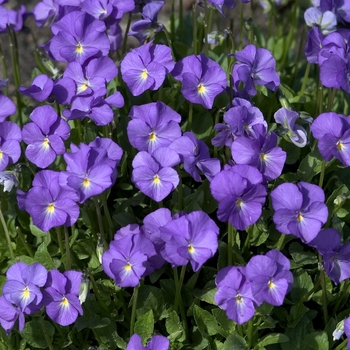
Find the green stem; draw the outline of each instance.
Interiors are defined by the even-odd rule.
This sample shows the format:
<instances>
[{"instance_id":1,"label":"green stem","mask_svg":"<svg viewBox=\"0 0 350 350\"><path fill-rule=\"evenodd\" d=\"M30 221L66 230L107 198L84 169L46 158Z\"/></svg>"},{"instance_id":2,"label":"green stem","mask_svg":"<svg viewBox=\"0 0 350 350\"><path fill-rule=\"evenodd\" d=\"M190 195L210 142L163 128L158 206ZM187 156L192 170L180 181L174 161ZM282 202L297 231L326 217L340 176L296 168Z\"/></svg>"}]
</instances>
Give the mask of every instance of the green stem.
<instances>
[{"instance_id":1,"label":"green stem","mask_svg":"<svg viewBox=\"0 0 350 350\"><path fill-rule=\"evenodd\" d=\"M6 222L1 209L1 201L0 203L0 220L2 224L5 234L9 249L10 253L11 259L14 259L15 257L14 252L12 247L11 238L7 227Z\"/></svg>"},{"instance_id":2,"label":"green stem","mask_svg":"<svg viewBox=\"0 0 350 350\"><path fill-rule=\"evenodd\" d=\"M56 230L57 236L57 240L58 242L61 255L62 257L65 251L63 244L61 231L61 227L57 227Z\"/></svg>"},{"instance_id":3,"label":"green stem","mask_svg":"<svg viewBox=\"0 0 350 350\"><path fill-rule=\"evenodd\" d=\"M194 55L196 55L198 54L197 47L197 18L196 13L197 5L197 1L195 1L193 5L192 12L193 30L193 51Z\"/></svg>"},{"instance_id":4,"label":"green stem","mask_svg":"<svg viewBox=\"0 0 350 350\"><path fill-rule=\"evenodd\" d=\"M243 30L244 26L243 9L243 5L240 1L239 5L240 9L239 8L240 16L240 25L239 46L239 50L242 50L243 46Z\"/></svg>"},{"instance_id":5,"label":"green stem","mask_svg":"<svg viewBox=\"0 0 350 350\"><path fill-rule=\"evenodd\" d=\"M208 41L208 31L209 27L208 24L209 20L208 9L208 5L207 0L204 0L204 9L205 13L204 28L204 33L205 47L204 52L207 57L208 55L208 50L209 46Z\"/></svg>"},{"instance_id":6,"label":"green stem","mask_svg":"<svg viewBox=\"0 0 350 350\"><path fill-rule=\"evenodd\" d=\"M91 285L94 293L99 304L105 311L110 313L110 311L108 307L105 304L102 298L95 280L92 274L88 269L87 272L87 273L91 282Z\"/></svg>"},{"instance_id":7,"label":"green stem","mask_svg":"<svg viewBox=\"0 0 350 350\"><path fill-rule=\"evenodd\" d=\"M0 57L1 63L3 67L3 78L6 79L8 78L8 72L7 65L4 54L2 48L1 41L0 43ZM8 95L8 88L6 88L5 91L5 95Z\"/></svg>"},{"instance_id":8,"label":"green stem","mask_svg":"<svg viewBox=\"0 0 350 350\"><path fill-rule=\"evenodd\" d=\"M186 265L183 265L181 269L180 278L175 280L176 288L176 294L175 296L174 309L176 313L178 308L180 297L181 299L181 293L182 285L183 283L186 270ZM174 269L174 274L177 274L177 268Z\"/></svg>"},{"instance_id":9,"label":"green stem","mask_svg":"<svg viewBox=\"0 0 350 350\"><path fill-rule=\"evenodd\" d=\"M45 326L44 320L41 313L39 313L39 319L44 335L46 342L50 350L54 350L51 340L47 332L47 330Z\"/></svg>"},{"instance_id":10,"label":"green stem","mask_svg":"<svg viewBox=\"0 0 350 350\"><path fill-rule=\"evenodd\" d=\"M177 169L177 171L179 176L180 182L179 180L179 185L177 186L178 194L178 201L179 211L182 211L184 206L183 197L182 179L180 170L180 166L178 164Z\"/></svg>"},{"instance_id":11,"label":"green stem","mask_svg":"<svg viewBox=\"0 0 350 350\"><path fill-rule=\"evenodd\" d=\"M319 187L321 187L322 189L324 178L325 172L326 162L324 159L322 162L320 176L319 183Z\"/></svg>"},{"instance_id":12,"label":"green stem","mask_svg":"<svg viewBox=\"0 0 350 350\"><path fill-rule=\"evenodd\" d=\"M320 274L318 279L313 288L307 293L302 297L301 298L298 303L302 303L306 301L307 301L308 298L314 293L315 293L315 292L319 286L321 282L321 274Z\"/></svg>"},{"instance_id":13,"label":"green stem","mask_svg":"<svg viewBox=\"0 0 350 350\"><path fill-rule=\"evenodd\" d=\"M331 111L332 109L332 107L334 99L336 93L336 89L334 88L332 88L329 92L328 96L327 111Z\"/></svg>"},{"instance_id":14,"label":"green stem","mask_svg":"<svg viewBox=\"0 0 350 350\"><path fill-rule=\"evenodd\" d=\"M303 81L301 89L299 93L300 96L303 96L304 94L304 93L306 86L310 70L311 66L311 65L308 61L306 68L303 79Z\"/></svg>"},{"instance_id":15,"label":"green stem","mask_svg":"<svg viewBox=\"0 0 350 350\"><path fill-rule=\"evenodd\" d=\"M230 222L229 224L228 222L228 266L232 266L233 264L233 251L232 249L234 244L236 231Z\"/></svg>"},{"instance_id":16,"label":"green stem","mask_svg":"<svg viewBox=\"0 0 350 350\"><path fill-rule=\"evenodd\" d=\"M183 39L183 0L180 0L179 7L179 40L182 41Z\"/></svg>"},{"instance_id":17,"label":"green stem","mask_svg":"<svg viewBox=\"0 0 350 350\"><path fill-rule=\"evenodd\" d=\"M21 227L16 226L16 231L18 234L22 242L28 253L31 258L34 258L34 254L32 249L30 245L27 242L20 228Z\"/></svg>"},{"instance_id":18,"label":"green stem","mask_svg":"<svg viewBox=\"0 0 350 350\"><path fill-rule=\"evenodd\" d=\"M279 250L283 249L285 237L285 234L281 234L281 235L277 243L276 248L278 250Z\"/></svg>"},{"instance_id":19,"label":"green stem","mask_svg":"<svg viewBox=\"0 0 350 350\"><path fill-rule=\"evenodd\" d=\"M250 243L250 239L252 234L253 228L253 226L250 226L247 231L247 234L246 239L243 246L242 251L242 253L246 252L249 247Z\"/></svg>"},{"instance_id":20,"label":"green stem","mask_svg":"<svg viewBox=\"0 0 350 350\"><path fill-rule=\"evenodd\" d=\"M337 299L336 305L335 305L334 309L334 313L335 315L337 311L341 302L346 295L347 297L347 292L349 285L349 279L346 279L343 284L340 295Z\"/></svg>"},{"instance_id":21,"label":"green stem","mask_svg":"<svg viewBox=\"0 0 350 350\"><path fill-rule=\"evenodd\" d=\"M186 131L191 131L192 129L193 113L193 105L192 103L188 103L190 104L189 109L188 121L186 129L188 130Z\"/></svg>"},{"instance_id":22,"label":"green stem","mask_svg":"<svg viewBox=\"0 0 350 350\"><path fill-rule=\"evenodd\" d=\"M179 304L181 317L186 339L188 339L189 335L189 331L188 328L186 315L183 303L181 296L181 292L186 266L183 266L180 275L180 280L179 278L177 268L173 268L174 274L174 280L176 291L175 301L174 305L174 309L177 313L177 305ZM176 300L178 300L178 304L176 302Z\"/></svg>"},{"instance_id":23,"label":"green stem","mask_svg":"<svg viewBox=\"0 0 350 350\"><path fill-rule=\"evenodd\" d=\"M64 228L65 238L66 262L66 269L69 270L71 269L71 255L69 243L69 236L68 229L65 225Z\"/></svg>"},{"instance_id":24,"label":"green stem","mask_svg":"<svg viewBox=\"0 0 350 350\"><path fill-rule=\"evenodd\" d=\"M93 197L93 199L96 211L98 222L99 229L103 242L106 248L108 245L108 244L105 237L104 230L103 222L100 207L98 201L96 197Z\"/></svg>"},{"instance_id":25,"label":"green stem","mask_svg":"<svg viewBox=\"0 0 350 350\"><path fill-rule=\"evenodd\" d=\"M345 346L347 345L348 341L347 337L342 343L335 348L335 350L345 350Z\"/></svg>"},{"instance_id":26,"label":"green stem","mask_svg":"<svg viewBox=\"0 0 350 350\"><path fill-rule=\"evenodd\" d=\"M320 272L320 277L322 289L322 305L323 311L324 321L325 327L328 323L328 311L327 306L328 302L327 297L326 282L326 278L325 271L322 269ZM319 253L319 261L322 261L322 257Z\"/></svg>"},{"instance_id":27,"label":"green stem","mask_svg":"<svg viewBox=\"0 0 350 350\"><path fill-rule=\"evenodd\" d=\"M113 221L110 214L106 198L105 199L105 195L102 200L102 203L104 208L104 212L106 216L107 220L110 230L114 231L114 226Z\"/></svg>"},{"instance_id":28,"label":"green stem","mask_svg":"<svg viewBox=\"0 0 350 350\"><path fill-rule=\"evenodd\" d=\"M130 29L132 18L132 14L133 13L129 12L127 25L126 28L124 35L122 46L122 55L123 57L126 52L127 43L128 35L127 35Z\"/></svg>"},{"instance_id":29,"label":"green stem","mask_svg":"<svg viewBox=\"0 0 350 350\"><path fill-rule=\"evenodd\" d=\"M172 0L171 7L170 27L171 33L171 37L172 41L175 41L175 0Z\"/></svg>"},{"instance_id":30,"label":"green stem","mask_svg":"<svg viewBox=\"0 0 350 350\"><path fill-rule=\"evenodd\" d=\"M140 285L140 284L134 288L134 293L132 298L133 298L132 306L132 310L130 324L130 338L134 333L134 328L136 316L136 310L137 306L138 296Z\"/></svg>"},{"instance_id":31,"label":"green stem","mask_svg":"<svg viewBox=\"0 0 350 350\"><path fill-rule=\"evenodd\" d=\"M251 349L253 344L254 327L253 322L253 318L251 318L248 322L247 331L247 335L248 345L247 343L248 349Z\"/></svg>"}]
</instances>

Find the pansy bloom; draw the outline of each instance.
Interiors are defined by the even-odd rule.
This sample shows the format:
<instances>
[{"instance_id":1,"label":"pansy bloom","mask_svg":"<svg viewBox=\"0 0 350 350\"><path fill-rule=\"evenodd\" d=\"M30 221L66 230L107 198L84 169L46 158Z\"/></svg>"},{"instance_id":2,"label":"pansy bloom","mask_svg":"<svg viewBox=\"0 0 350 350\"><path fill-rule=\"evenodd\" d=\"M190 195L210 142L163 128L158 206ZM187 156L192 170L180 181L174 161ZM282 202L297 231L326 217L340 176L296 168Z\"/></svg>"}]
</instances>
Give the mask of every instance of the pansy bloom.
<instances>
[{"instance_id":1,"label":"pansy bloom","mask_svg":"<svg viewBox=\"0 0 350 350\"><path fill-rule=\"evenodd\" d=\"M45 168L54 162L57 156L65 153L65 149L64 140L68 139L70 132L70 128L68 123L58 116L54 109L50 105L41 106L34 109L30 116L32 123L29 123L24 126L22 132L23 141L28 145L25 153L27 158L33 163L41 168Z\"/></svg>"},{"instance_id":2,"label":"pansy bloom","mask_svg":"<svg viewBox=\"0 0 350 350\"><path fill-rule=\"evenodd\" d=\"M215 97L221 93L227 86L227 81L226 74L220 66L220 65L207 57L203 54L198 55L193 55L186 57L178 62L172 72L173 77L182 82L182 88L181 92L186 99L191 102L200 104L206 108L211 109L213 105Z\"/></svg>"},{"instance_id":3,"label":"pansy bloom","mask_svg":"<svg viewBox=\"0 0 350 350\"><path fill-rule=\"evenodd\" d=\"M142 346L142 339L138 334L134 334L130 339L130 340L126 348L126 350L168 350L170 346L170 342L166 337L159 335L154 335L151 339L147 344L146 346Z\"/></svg>"},{"instance_id":4,"label":"pansy bloom","mask_svg":"<svg viewBox=\"0 0 350 350\"><path fill-rule=\"evenodd\" d=\"M273 216L273 220L278 231L285 234L293 234L301 239L303 242L308 243L316 237L322 226L327 221L328 215L328 209L324 202L325 198L324 192L319 186L300 181L297 185L290 183L284 183L275 188L271 193L272 205L275 212Z\"/></svg>"}]
</instances>

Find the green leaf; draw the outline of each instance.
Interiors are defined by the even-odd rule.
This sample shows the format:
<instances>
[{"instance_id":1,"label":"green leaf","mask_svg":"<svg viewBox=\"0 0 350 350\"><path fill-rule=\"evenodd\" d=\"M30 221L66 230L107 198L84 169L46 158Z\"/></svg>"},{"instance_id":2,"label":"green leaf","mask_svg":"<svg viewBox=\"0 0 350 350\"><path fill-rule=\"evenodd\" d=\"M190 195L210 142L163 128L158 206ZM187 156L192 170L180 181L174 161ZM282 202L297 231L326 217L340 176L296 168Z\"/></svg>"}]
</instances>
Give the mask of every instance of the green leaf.
<instances>
[{"instance_id":1,"label":"green leaf","mask_svg":"<svg viewBox=\"0 0 350 350\"><path fill-rule=\"evenodd\" d=\"M264 347L268 345L280 343L283 343L289 341L289 338L283 334L277 333L272 333L267 335L259 341L258 345L257 343L258 348L260 347Z\"/></svg>"},{"instance_id":2,"label":"green leaf","mask_svg":"<svg viewBox=\"0 0 350 350\"><path fill-rule=\"evenodd\" d=\"M199 330L203 337L206 337L214 335L222 332L221 328L218 324L214 316L207 311L200 308L199 306L195 305L193 311L195 320Z\"/></svg>"},{"instance_id":3,"label":"green leaf","mask_svg":"<svg viewBox=\"0 0 350 350\"><path fill-rule=\"evenodd\" d=\"M87 317L83 315L76 320L75 324L74 324L77 329L78 332L86 328L91 329L101 328L105 327L111 323L110 319L105 317L103 318L98 317L100 316Z\"/></svg>"},{"instance_id":4,"label":"green leaf","mask_svg":"<svg viewBox=\"0 0 350 350\"><path fill-rule=\"evenodd\" d=\"M293 273L294 279L293 287L290 294L293 302L297 302L306 294L312 289L314 285L310 276L306 271L299 269Z\"/></svg>"},{"instance_id":5,"label":"green leaf","mask_svg":"<svg viewBox=\"0 0 350 350\"><path fill-rule=\"evenodd\" d=\"M308 251L304 251L303 246L296 242L292 242L289 247L289 251L295 263L299 265L317 264L318 260L317 256L313 253Z\"/></svg>"},{"instance_id":6,"label":"green leaf","mask_svg":"<svg viewBox=\"0 0 350 350\"><path fill-rule=\"evenodd\" d=\"M213 119L212 115L208 112L202 112L200 113L194 113L193 118L192 130L195 135L198 139L204 139L205 137L209 137L213 131Z\"/></svg>"},{"instance_id":7,"label":"green leaf","mask_svg":"<svg viewBox=\"0 0 350 350\"><path fill-rule=\"evenodd\" d=\"M21 331L21 336L32 346L36 348L43 349L47 349L48 345L44 336L42 326L38 320L35 319L26 323L22 332ZM52 324L47 321L43 321L47 334L47 335L51 342L54 334L55 330Z\"/></svg>"},{"instance_id":8,"label":"green leaf","mask_svg":"<svg viewBox=\"0 0 350 350\"><path fill-rule=\"evenodd\" d=\"M151 286L143 285L145 286L140 287L138 296L137 307L136 313L138 318L152 310L154 319L157 320L167 317L167 312L164 307L166 306L164 301L163 296L161 289Z\"/></svg>"},{"instance_id":9,"label":"green leaf","mask_svg":"<svg viewBox=\"0 0 350 350\"><path fill-rule=\"evenodd\" d=\"M305 314L295 328L287 328L285 334L289 339L289 341L281 344L281 346L282 350L305 350L302 343L303 338L309 333L313 332L314 330L312 326L312 322L310 320Z\"/></svg>"},{"instance_id":10,"label":"green leaf","mask_svg":"<svg viewBox=\"0 0 350 350\"><path fill-rule=\"evenodd\" d=\"M236 329L236 323L231 320L227 317L226 312L221 309L217 308L212 310L212 313L215 318L220 326L221 326L222 331L222 335L227 338L230 335L234 334Z\"/></svg>"},{"instance_id":11,"label":"green leaf","mask_svg":"<svg viewBox=\"0 0 350 350\"><path fill-rule=\"evenodd\" d=\"M176 340L178 342L183 342L185 339L185 334L181 323L178 314L177 314L174 309L169 315L165 322L167 332L169 333L168 339L172 342Z\"/></svg>"},{"instance_id":12,"label":"green leaf","mask_svg":"<svg viewBox=\"0 0 350 350\"><path fill-rule=\"evenodd\" d=\"M217 291L217 289L215 285L215 282L212 280L206 284L204 288L198 289L193 290L193 295L197 298L210 304L216 305L214 298L215 294Z\"/></svg>"},{"instance_id":13,"label":"green leaf","mask_svg":"<svg viewBox=\"0 0 350 350\"><path fill-rule=\"evenodd\" d=\"M301 319L309 310L309 308L308 308L301 303L297 303L296 305L293 305L288 316L288 327L293 328L298 324Z\"/></svg>"},{"instance_id":14,"label":"green leaf","mask_svg":"<svg viewBox=\"0 0 350 350\"><path fill-rule=\"evenodd\" d=\"M298 171L297 171L299 178L301 181L310 182L314 176L320 173L323 159L319 152L317 148L315 148L315 150L307 155L301 162Z\"/></svg>"},{"instance_id":15,"label":"green leaf","mask_svg":"<svg viewBox=\"0 0 350 350\"><path fill-rule=\"evenodd\" d=\"M30 230L33 235L37 237L45 237L49 234L48 233L41 230L36 226L32 223L32 219L31 218Z\"/></svg>"},{"instance_id":16,"label":"green leaf","mask_svg":"<svg viewBox=\"0 0 350 350\"><path fill-rule=\"evenodd\" d=\"M53 261L51 256L47 250L47 244L43 242L44 243L40 244L36 251L33 259L45 266L48 270L55 269L55 265Z\"/></svg>"},{"instance_id":17,"label":"green leaf","mask_svg":"<svg viewBox=\"0 0 350 350\"><path fill-rule=\"evenodd\" d=\"M210 183L206 178L198 189L199 190L203 191L204 195L202 206L202 210L208 214L210 214L216 210L218 205L218 202L212 197L210 189Z\"/></svg>"},{"instance_id":18,"label":"green leaf","mask_svg":"<svg viewBox=\"0 0 350 350\"><path fill-rule=\"evenodd\" d=\"M328 337L326 332L314 332L310 334L308 334L303 338L302 345L302 349L305 350L328 350L329 346Z\"/></svg>"},{"instance_id":19,"label":"green leaf","mask_svg":"<svg viewBox=\"0 0 350 350\"><path fill-rule=\"evenodd\" d=\"M226 340L224 344L223 350L247 350L247 346L246 341L242 337L237 334L233 334L235 335L230 335Z\"/></svg>"},{"instance_id":20,"label":"green leaf","mask_svg":"<svg viewBox=\"0 0 350 350\"><path fill-rule=\"evenodd\" d=\"M140 335L144 343L148 341L152 334L154 329L154 319L152 310L151 310L139 317L135 323L134 332Z\"/></svg>"}]
</instances>

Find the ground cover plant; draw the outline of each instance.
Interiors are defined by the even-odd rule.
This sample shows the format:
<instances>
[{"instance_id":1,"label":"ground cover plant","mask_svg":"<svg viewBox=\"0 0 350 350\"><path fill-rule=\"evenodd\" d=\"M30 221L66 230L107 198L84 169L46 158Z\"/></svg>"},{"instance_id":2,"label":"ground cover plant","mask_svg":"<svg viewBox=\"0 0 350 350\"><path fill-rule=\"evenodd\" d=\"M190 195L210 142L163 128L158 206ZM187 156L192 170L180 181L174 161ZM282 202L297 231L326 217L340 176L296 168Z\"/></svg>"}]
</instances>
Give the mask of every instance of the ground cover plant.
<instances>
[{"instance_id":1,"label":"ground cover plant","mask_svg":"<svg viewBox=\"0 0 350 350\"><path fill-rule=\"evenodd\" d=\"M0 272L0 349L205 349L304 350L349 349L350 321L349 289L350 267L350 171L349 72L350 2L343 0L259 0L206 0L193 2L149 0L38 0L30 13L23 5L13 10L6 0L0 0L0 56L2 71L0 102ZM23 83L26 66L20 63L21 37L30 34L36 48L26 55L34 55L37 67L29 73L30 83ZM44 45L35 44L45 28L51 33ZM36 38L25 23L34 20L39 30Z\"/></svg>"}]
</instances>

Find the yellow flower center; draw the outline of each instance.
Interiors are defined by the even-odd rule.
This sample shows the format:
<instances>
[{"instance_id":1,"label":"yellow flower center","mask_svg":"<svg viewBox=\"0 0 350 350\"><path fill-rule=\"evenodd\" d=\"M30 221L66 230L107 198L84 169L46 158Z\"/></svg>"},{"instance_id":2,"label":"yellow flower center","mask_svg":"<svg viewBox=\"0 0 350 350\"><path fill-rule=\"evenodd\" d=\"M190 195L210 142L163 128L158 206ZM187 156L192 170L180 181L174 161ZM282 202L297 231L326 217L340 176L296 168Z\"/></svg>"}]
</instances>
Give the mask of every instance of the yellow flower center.
<instances>
[{"instance_id":1,"label":"yellow flower center","mask_svg":"<svg viewBox=\"0 0 350 350\"><path fill-rule=\"evenodd\" d=\"M271 280L269 281L268 282L268 287L271 289L275 287L275 285Z\"/></svg>"},{"instance_id":2,"label":"yellow flower center","mask_svg":"<svg viewBox=\"0 0 350 350\"><path fill-rule=\"evenodd\" d=\"M24 290L22 292L22 298L24 299L28 299L30 296L30 291L27 285Z\"/></svg>"},{"instance_id":3,"label":"yellow flower center","mask_svg":"<svg viewBox=\"0 0 350 350\"><path fill-rule=\"evenodd\" d=\"M195 248L190 244L188 247L188 251L191 255L192 254L195 252Z\"/></svg>"},{"instance_id":4,"label":"yellow flower center","mask_svg":"<svg viewBox=\"0 0 350 350\"><path fill-rule=\"evenodd\" d=\"M151 141L155 141L157 137L155 133L153 131L149 136L149 140Z\"/></svg>"},{"instance_id":5,"label":"yellow flower center","mask_svg":"<svg viewBox=\"0 0 350 350\"><path fill-rule=\"evenodd\" d=\"M304 219L301 213L299 212L298 211L297 219L299 222L303 220Z\"/></svg>"},{"instance_id":6,"label":"yellow flower center","mask_svg":"<svg viewBox=\"0 0 350 350\"><path fill-rule=\"evenodd\" d=\"M144 69L141 74L140 76L142 80L146 80L148 76L148 72L147 69Z\"/></svg>"},{"instance_id":7,"label":"yellow flower center","mask_svg":"<svg viewBox=\"0 0 350 350\"><path fill-rule=\"evenodd\" d=\"M89 187L90 185L90 180L87 178L86 177L83 181L83 186L85 187Z\"/></svg>"},{"instance_id":8,"label":"yellow flower center","mask_svg":"<svg viewBox=\"0 0 350 350\"><path fill-rule=\"evenodd\" d=\"M154 175L153 180L153 184L156 185L160 185L161 181L158 175L156 175L158 174Z\"/></svg>"},{"instance_id":9,"label":"yellow flower center","mask_svg":"<svg viewBox=\"0 0 350 350\"><path fill-rule=\"evenodd\" d=\"M266 155L263 153L261 153L260 156L263 161L266 160Z\"/></svg>"},{"instance_id":10,"label":"yellow flower center","mask_svg":"<svg viewBox=\"0 0 350 350\"><path fill-rule=\"evenodd\" d=\"M4 158L3 157L3 153L4 152L0 151L0 159Z\"/></svg>"},{"instance_id":11,"label":"yellow flower center","mask_svg":"<svg viewBox=\"0 0 350 350\"><path fill-rule=\"evenodd\" d=\"M197 88L199 94L203 94L207 91L206 90L205 86L201 85L203 84L199 84Z\"/></svg>"},{"instance_id":12,"label":"yellow flower center","mask_svg":"<svg viewBox=\"0 0 350 350\"><path fill-rule=\"evenodd\" d=\"M46 138L44 139L42 144L45 149L48 149L49 148L49 144L50 142L48 138Z\"/></svg>"},{"instance_id":13,"label":"yellow flower center","mask_svg":"<svg viewBox=\"0 0 350 350\"><path fill-rule=\"evenodd\" d=\"M61 305L61 306L66 307L70 306L69 305L69 302L67 298L65 296L62 298Z\"/></svg>"},{"instance_id":14,"label":"yellow flower center","mask_svg":"<svg viewBox=\"0 0 350 350\"><path fill-rule=\"evenodd\" d=\"M132 263L131 265L129 262L124 266L126 267L124 267L126 271L130 271L132 267Z\"/></svg>"},{"instance_id":15,"label":"yellow flower center","mask_svg":"<svg viewBox=\"0 0 350 350\"><path fill-rule=\"evenodd\" d=\"M77 46L76 47L76 52L80 54L81 53L83 52L83 47L80 42L79 42Z\"/></svg>"},{"instance_id":16,"label":"yellow flower center","mask_svg":"<svg viewBox=\"0 0 350 350\"><path fill-rule=\"evenodd\" d=\"M55 207L53 203L52 203L48 205L46 211L47 209L47 213L51 214L55 211Z\"/></svg>"},{"instance_id":17,"label":"yellow flower center","mask_svg":"<svg viewBox=\"0 0 350 350\"><path fill-rule=\"evenodd\" d=\"M238 199L236 203L238 206L241 206L243 203L241 199Z\"/></svg>"},{"instance_id":18,"label":"yellow flower center","mask_svg":"<svg viewBox=\"0 0 350 350\"><path fill-rule=\"evenodd\" d=\"M242 303L243 302L243 298L239 295L237 297L236 295L236 300L238 303Z\"/></svg>"},{"instance_id":19,"label":"yellow flower center","mask_svg":"<svg viewBox=\"0 0 350 350\"><path fill-rule=\"evenodd\" d=\"M342 142L338 141L337 143L337 147L339 150L343 150L344 148L344 146Z\"/></svg>"}]
</instances>

